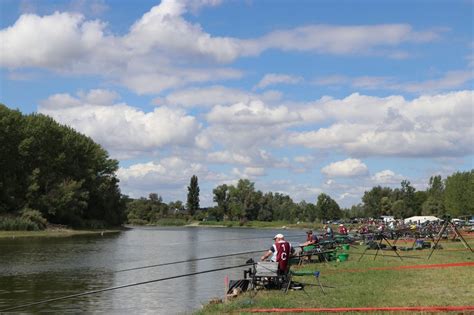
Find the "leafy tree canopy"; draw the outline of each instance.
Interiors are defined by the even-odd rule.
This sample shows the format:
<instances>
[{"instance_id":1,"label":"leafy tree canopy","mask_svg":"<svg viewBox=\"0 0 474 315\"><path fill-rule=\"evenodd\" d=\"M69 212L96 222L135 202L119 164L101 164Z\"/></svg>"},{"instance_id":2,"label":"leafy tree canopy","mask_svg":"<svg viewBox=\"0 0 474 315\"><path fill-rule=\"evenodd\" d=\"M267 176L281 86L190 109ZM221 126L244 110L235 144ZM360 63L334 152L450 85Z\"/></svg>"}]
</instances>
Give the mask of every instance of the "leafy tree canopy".
<instances>
[{"instance_id":1,"label":"leafy tree canopy","mask_svg":"<svg viewBox=\"0 0 474 315\"><path fill-rule=\"evenodd\" d=\"M115 174L119 162L108 157L108 153L91 139L66 126L60 125L51 118L41 114L22 115L19 111L12 110L0 104L0 173L0 214L19 215L23 209L29 209L31 213L39 213L50 222L75 226L93 226L118 225L123 222L124 205Z\"/></svg>"}]
</instances>

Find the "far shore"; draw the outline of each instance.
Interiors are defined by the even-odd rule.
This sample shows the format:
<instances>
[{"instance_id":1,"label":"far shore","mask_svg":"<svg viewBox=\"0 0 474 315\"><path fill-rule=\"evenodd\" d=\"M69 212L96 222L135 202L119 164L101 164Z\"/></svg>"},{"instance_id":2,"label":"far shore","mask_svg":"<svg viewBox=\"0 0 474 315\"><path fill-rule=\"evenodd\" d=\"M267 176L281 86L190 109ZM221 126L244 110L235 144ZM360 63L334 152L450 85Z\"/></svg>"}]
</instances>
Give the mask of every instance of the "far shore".
<instances>
[{"instance_id":1,"label":"far shore","mask_svg":"<svg viewBox=\"0 0 474 315\"><path fill-rule=\"evenodd\" d=\"M51 227L41 231L0 231L0 239L10 239L30 237L67 237L79 235L100 235L116 233L132 228L147 227L183 227L218 228L247 228L270 229L304 229L309 228L318 229L321 224L304 223L298 224L279 221L270 222L254 221L249 221L242 225L237 221L192 221L192 222L180 224L162 224L136 225L125 225L121 227L106 229L98 229L90 230L74 229L66 227Z\"/></svg>"},{"instance_id":2,"label":"far shore","mask_svg":"<svg viewBox=\"0 0 474 315\"><path fill-rule=\"evenodd\" d=\"M246 228L269 229L318 229L322 228L322 224L317 223L303 222L293 223L282 221L248 221L244 223L240 223L239 221L199 221L195 220L186 222L185 220L177 221L172 220L172 221L155 222L154 224L134 225L132 224L124 226L132 228L137 227L196 227L207 228L205 227L214 228Z\"/></svg>"},{"instance_id":3,"label":"far shore","mask_svg":"<svg viewBox=\"0 0 474 315\"><path fill-rule=\"evenodd\" d=\"M67 228L53 228L40 231L0 231L0 239L10 239L30 237L68 237L78 235L101 235L114 233L118 233L124 230L120 228L114 229L87 230L79 230Z\"/></svg>"}]
</instances>

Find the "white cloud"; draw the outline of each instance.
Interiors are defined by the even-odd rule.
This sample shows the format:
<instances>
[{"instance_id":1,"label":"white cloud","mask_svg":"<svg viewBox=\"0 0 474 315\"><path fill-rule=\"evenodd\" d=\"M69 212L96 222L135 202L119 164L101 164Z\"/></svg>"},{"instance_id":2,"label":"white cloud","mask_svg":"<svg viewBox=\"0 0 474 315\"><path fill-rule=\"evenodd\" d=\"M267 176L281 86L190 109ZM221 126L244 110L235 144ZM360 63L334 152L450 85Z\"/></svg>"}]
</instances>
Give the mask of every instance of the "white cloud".
<instances>
[{"instance_id":1,"label":"white cloud","mask_svg":"<svg viewBox=\"0 0 474 315\"><path fill-rule=\"evenodd\" d=\"M274 180L267 184L263 183L260 188L264 191L268 191L277 192L282 194L289 195L295 202L299 202L304 200L308 202L315 203L319 194L323 192L321 188L308 184L295 183L291 180L284 179L286 180Z\"/></svg>"},{"instance_id":2,"label":"white cloud","mask_svg":"<svg viewBox=\"0 0 474 315\"><path fill-rule=\"evenodd\" d=\"M234 168L232 172L236 176L240 178L253 178L262 176L266 175L265 170L264 168L260 167L246 167L242 170L237 169L239 168Z\"/></svg>"},{"instance_id":3,"label":"white cloud","mask_svg":"<svg viewBox=\"0 0 474 315\"><path fill-rule=\"evenodd\" d=\"M212 123L225 124L250 125L268 125L266 126L281 124L291 123L300 119L299 115L293 112L290 112L285 106L281 106L272 108L267 106L262 101L251 101L247 103L241 102L228 107L217 105L207 114L207 120Z\"/></svg>"},{"instance_id":4,"label":"white cloud","mask_svg":"<svg viewBox=\"0 0 474 315\"><path fill-rule=\"evenodd\" d=\"M356 88L369 89L375 89L388 86L388 82L392 79L388 77L366 76L361 76L363 77L358 77L354 78L352 82L352 86Z\"/></svg>"},{"instance_id":5,"label":"white cloud","mask_svg":"<svg viewBox=\"0 0 474 315\"><path fill-rule=\"evenodd\" d=\"M335 75L330 75L319 77L315 79L314 79L313 83L317 85L341 85L346 84L349 80L348 76L337 74L333 74Z\"/></svg>"},{"instance_id":6,"label":"white cloud","mask_svg":"<svg viewBox=\"0 0 474 315\"><path fill-rule=\"evenodd\" d=\"M99 90L93 90L87 93L80 91L78 99L68 94L61 94L53 95L43 102L39 108L39 112L49 115L61 123L66 124L89 136L110 150L116 152L153 151L166 146L194 146L200 126L195 117L187 115L184 111L165 107L156 108L151 112L144 112L136 108L122 103L110 104L117 96L114 92Z\"/></svg>"},{"instance_id":7,"label":"white cloud","mask_svg":"<svg viewBox=\"0 0 474 315\"><path fill-rule=\"evenodd\" d=\"M327 149L331 148L346 152L351 155L366 156L388 155L393 156L458 156L472 153L474 129L472 122L473 109L472 107L473 91L461 91L430 96L423 96L409 101L397 96L383 98L362 96L354 94L342 100L325 100L319 103L319 120L331 122L328 126L300 132L293 132L288 135L288 143L313 148ZM304 113L309 108L303 108L300 112L302 117L312 117Z\"/></svg>"},{"instance_id":8,"label":"white cloud","mask_svg":"<svg viewBox=\"0 0 474 315\"><path fill-rule=\"evenodd\" d=\"M457 88L472 80L474 77L473 71L451 71L446 73L443 77L436 79L428 80L423 82L417 83L407 83L395 85L391 89L415 93L422 93L435 92L450 89Z\"/></svg>"},{"instance_id":9,"label":"white cloud","mask_svg":"<svg viewBox=\"0 0 474 315\"><path fill-rule=\"evenodd\" d=\"M278 30L266 35L259 39L245 42L244 46L247 53L256 54L268 49L275 48L287 51L308 51L320 53L339 54L378 54L375 48L386 47L394 47L406 42L412 42L416 43L433 41L437 39L441 30L435 31L426 31L418 32L414 31L410 25L404 24L383 24L379 25L342 26L326 25L310 25L287 30Z\"/></svg>"},{"instance_id":10,"label":"white cloud","mask_svg":"<svg viewBox=\"0 0 474 315\"><path fill-rule=\"evenodd\" d=\"M25 14L20 17L13 26L0 30L0 42L2 42L2 58L0 58L0 65L8 68L33 67L59 69L67 67L67 63L83 58L94 48L99 44L105 44L106 40L104 37L103 30L106 25L98 21L84 21L84 17L80 14L64 13L55 12L54 14L42 17L32 14Z\"/></svg>"},{"instance_id":11,"label":"white cloud","mask_svg":"<svg viewBox=\"0 0 474 315\"><path fill-rule=\"evenodd\" d=\"M241 72L234 69L213 67L212 63L220 63L235 59L238 50L232 38L214 37L203 31L199 25L189 23L180 16L187 11L187 6L211 5L219 3L215 1L195 1L190 3L182 1L164 1L159 5L154 7L132 25L129 32L123 36L115 36L106 30L106 23L97 20L87 21L82 14L64 12L43 16L28 14L22 15L15 24L0 31L0 40L2 44L2 55L0 65L12 69L27 67L37 67L65 73L84 74L95 74L122 84L138 93L157 93L165 89L181 86L191 82L204 82L240 78ZM208 66L202 67L203 59L209 59Z\"/></svg>"},{"instance_id":12,"label":"white cloud","mask_svg":"<svg viewBox=\"0 0 474 315\"><path fill-rule=\"evenodd\" d=\"M105 2L105 0L72 0L70 3L70 10L74 12L80 12L86 15L89 14L94 16L98 16L101 15L106 12L109 8L109 7Z\"/></svg>"},{"instance_id":13,"label":"white cloud","mask_svg":"<svg viewBox=\"0 0 474 315\"><path fill-rule=\"evenodd\" d=\"M294 159L295 162L300 163L310 163L314 161L314 157L312 156L296 156Z\"/></svg>"},{"instance_id":14,"label":"white cloud","mask_svg":"<svg viewBox=\"0 0 474 315\"><path fill-rule=\"evenodd\" d=\"M249 164L252 162L252 158L250 156L234 152L226 151L215 151L217 152L212 152L208 154L208 158L209 162L216 163L237 164Z\"/></svg>"},{"instance_id":15,"label":"white cloud","mask_svg":"<svg viewBox=\"0 0 474 315\"><path fill-rule=\"evenodd\" d=\"M280 74L270 73L271 74L266 74L255 87L260 89L265 88L270 85L281 84L297 84L303 81L303 78L298 76L293 76L284 74Z\"/></svg>"},{"instance_id":16,"label":"white cloud","mask_svg":"<svg viewBox=\"0 0 474 315\"><path fill-rule=\"evenodd\" d=\"M251 101L247 103L242 102L229 106L222 106L218 105L214 107L207 113L206 117L208 127L200 134L209 143L217 144L234 151L239 152L243 150L257 152L257 148L264 148L276 145L276 140L283 135L288 127L300 120L299 115L295 112L290 112L288 108L284 106L271 107L260 101Z\"/></svg>"},{"instance_id":17,"label":"white cloud","mask_svg":"<svg viewBox=\"0 0 474 315\"><path fill-rule=\"evenodd\" d=\"M375 185L380 185L395 184L399 184L405 178L401 175L397 174L394 172L390 170L384 170L374 174L371 178Z\"/></svg>"},{"instance_id":18,"label":"white cloud","mask_svg":"<svg viewBox=\"0 0 474 315\"><path fill-rule=\"evenodd\" d=\"M216 145L238 152L245 150L257 150L258 148L270 146L280 137L285 133L285 128L280 126L274 126L270 128L267 126L255 126L248 127L251 125L239 125L211 124L210 126L204 129L200 135L202 141L209 144Z\"/></svg>"},{"instance_id":19,"label":"white cloud","mask_svg":"<svg viewBox=\"0 0 474 315\"><path fill-rule=\"evenodd\" d=\"M441 77L418 82L400 82L393 77L375 76L363 76L350 78L350 77L339 75L334 75L316 78L313 82L317 85L326 85L330 86L339 85L347 85L358 89L373 90L377 89L398 91L421 94L433 93L462 87L474 78L472 71L467 71L462 70L458 71L450 71L442 75Z\"/></svg>"},{"instance_id":20,"label":"white cloud","mask_svg":"<svg viewBox=\"0 0 474 315\"><path fill-rule=\"evenodd\" d=\"M107 29L107 23L99 20L87 20L82 14L65 12L42 16L34 14L24 14L11 26L0 30L0 42L2 42L2 56L0 66L13 70L21 68L38 68L52 70L64 74L88 74L97 75L115 83L119 83L140 94L159 93L165 90L184 86L191 83L212 82L240 78L243 74L238 70L219 66L230 63L243 56L255 56L268 49L278 49L286 51L307 51L332 54L373 54L381 47L391 48L406 42L422 42L437 39L439 31L413 31L411 26L403 24L350 26L312 25L286 30L275 31L259 38L245 40L231 37L213 36L196 23L192 23L184 19L184 14L198 9L204 5L218 5L221 1L194 1L164 0L133 23L127 33L123 35L114 34ZM302 78L276 74L270 74L260 82L260 88L277 83L298 83ZM95 1L97 14L104 7L102 1Z\"/></svg>"},{"instance_id":21,"label":"white cloud","mask_svg":"<svg viewBox=\"0 0 474 315\"><path fill-rule=\"evenodd\" d=\"M87 92L81 90L78 94L79 97L83 102L91 104L108 105L112 105L119 97L119 96L116 92L108 90L100 89L94 89Z\"/></svg>"},{"instance_id":22,"label":"white cloud","mask_svg":"<svg viewBox=\"0 0 474 315\"><path fill-rule=\"evenodd\" d=\"M130 32L124 39L126 46L143 51L163 50L168 53L192 55L211 58L219 62L228 62L235 59L238 54L238 46L234 39L225 37L213 37L209 34L204 32L199 25L189 23L182 18L187 8L185 1L171 1L165 0L159 5L154 7L131 26Z\"/></svg>"},{"instance_id":23,"label":"white cloud","mask_svg":"<svg viewBox=\"0 0 474 315\"><path fill-rule=\"evenodd\" d=\"M196 68L178 68L166 64L162 66L158 63L151 65L144 64L146 59L139 61L143 65L134 65L128 70L131 72L121 76L119 72L114 76L119 77L119 82L139 94L154 94L168 89L181 87L191 83L197 83L212 82L221 80L236 79L241 77L242 73L238 70L227 68L213 68L209 67L205 70Z\"/></svg>"},{"instance_id":24,"label":"white cloud","mask_svg":"<svg viewBox=\"0 0 474 315\"><path fill-rule=\"evenodd\" d=\"M187 107L192 107L196 106L203 107L208 107L216 105L230 105L241 102L247 103L253 100L271 101L269 102L278 101L281 97L281 93L276 91L267 91L262 94L257 94L251 93L238 89L221 86L212 86L204 88L192 88L176 91L169 94L163 100L159 100L158 103L162 103L172 105L179 105Z\"/></svg>"},{"instance_id":25,"label":"white cloud","mask_svg":"<svg viewBox=\"0 0 474 315\"><path fill-rule=\"evenodd\" d=\"M196 175L201 180L209 181L213 179L213 174L202 164L188 161L176 156L172 156L156 161L152 161L145 163L139 163L126 167L122 167L117 171L117 175L120 180L120 183L122 192L133 197L147 196L151 192L157 193L168 199L168 201L175 200L185 200L186 192L186 188L192 175Z\"/></svg>"},{"instance_id":26,"label":"white cloud","mask_svg":"<svg viewBox=\"0 0 474 315\"><path fill-rule=\"evenodd\" d=\"M368 174L368 168L364 163L357 159L346 159L346 160L335 162L328 165L322 168L321 171L324 174L329 177L350 177L366 175Z\"/></svg>"},{"instance_id":27,"label":"white cloud","mask_svg":"<svg viewBox=\"0 0 474 315\"><path fill-rule=\"evenodd\" d=\"M83 102L79 99L70 95L71 94L65 93L58 93L60 94L56 94L52 95L45 100L40 103L42 104L40 108L43 110L59 110L62 108L69 109L67 108L79 107L83 105Z\"/></svg>"}]
</instances>

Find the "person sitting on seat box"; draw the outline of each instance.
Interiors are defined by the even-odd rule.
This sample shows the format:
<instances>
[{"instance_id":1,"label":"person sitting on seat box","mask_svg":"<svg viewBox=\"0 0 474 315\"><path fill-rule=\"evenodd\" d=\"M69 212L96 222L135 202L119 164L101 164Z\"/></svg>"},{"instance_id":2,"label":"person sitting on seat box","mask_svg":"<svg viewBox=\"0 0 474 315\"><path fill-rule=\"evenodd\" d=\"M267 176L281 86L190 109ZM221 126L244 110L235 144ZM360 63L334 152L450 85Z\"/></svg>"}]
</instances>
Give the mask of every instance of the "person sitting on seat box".
<instances>
[{"instance_id":1,"label":"person sitting on seat box","mask_svg":"<svg viewBox=\"0 0 474 315\"><path fill-rule=\"evenodd\" d=\"M294 250L289 242L285 241L284 235L280 234L276 234L274 238L275 242L269 250L261 257L261 261L265 261L271 254L272 256L270 260L278 263L278 274L286 274L290 268L288 263L290 256L294 251Z\"/></svg>"},{"instance_id":2,"label":"person sitting on seat box","mask_svg":"<svg viewBox=\"0 0 474 315\"><path fill-rule=\"evenodd\" d=\"M343 225L345 224L340 224L339 227L339 234L343 235L347 235L348 233L347 228Z\"/></svg>"},{"instance_id":3,"label":"person sitting on seat box","mask_svg":"<svg viewBox=\"0 0 474 315\"><path fill-rule=\"evenodd\" d=\"M316 234L314 234L312 230L309 230L306 232L307 236L306 242L300 245L301 246L303 246L314 245L318 243L318 238Z\"/></svg>"},{"instance_id":4,"label":"person sitting on seat box","mask_svg":"<svg viewBox=\"0 0 474 315\"><path fill-rule=\"evenodd\" d=\"M330 241L333 237L333 232L332 228L328 225L326 225L328 224L324 225L325 238L329 239Z\"/></svg>"}]
</instances>

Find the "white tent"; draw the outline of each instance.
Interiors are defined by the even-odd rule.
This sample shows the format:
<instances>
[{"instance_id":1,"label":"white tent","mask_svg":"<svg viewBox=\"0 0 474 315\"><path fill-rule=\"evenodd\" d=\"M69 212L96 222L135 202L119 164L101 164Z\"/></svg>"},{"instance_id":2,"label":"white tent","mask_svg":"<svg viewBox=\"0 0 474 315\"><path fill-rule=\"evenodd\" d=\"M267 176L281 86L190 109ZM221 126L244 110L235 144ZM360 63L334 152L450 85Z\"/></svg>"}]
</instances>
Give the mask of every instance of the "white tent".
<instances>
[{"instance_id":1,"label":"white tent","mask_svg":"<svg viewBox=\"0 0 474 315\"><path fill-rule=\"evenodd\" d=\"M406 224L411 222L412 223L424 223L428 221L438 221L442 220L434 216L414 216L412 217L411 217L404 219L404 223Z\"/></svg>"}]
</instances>

